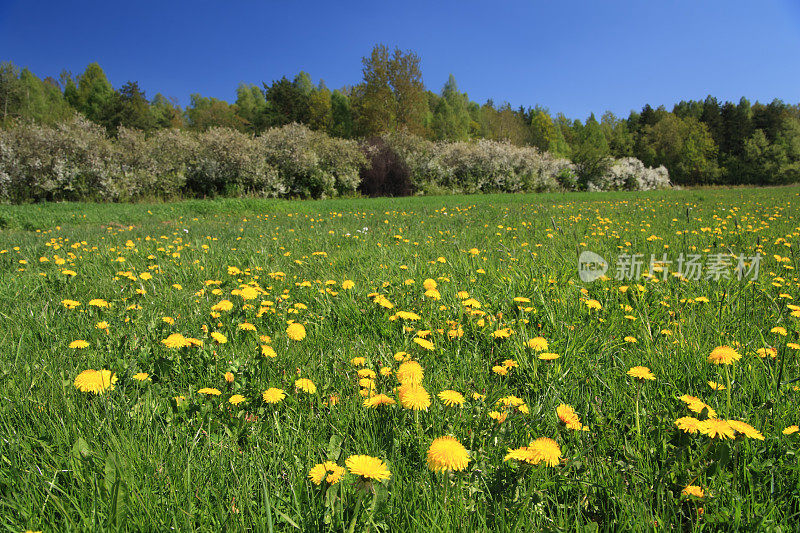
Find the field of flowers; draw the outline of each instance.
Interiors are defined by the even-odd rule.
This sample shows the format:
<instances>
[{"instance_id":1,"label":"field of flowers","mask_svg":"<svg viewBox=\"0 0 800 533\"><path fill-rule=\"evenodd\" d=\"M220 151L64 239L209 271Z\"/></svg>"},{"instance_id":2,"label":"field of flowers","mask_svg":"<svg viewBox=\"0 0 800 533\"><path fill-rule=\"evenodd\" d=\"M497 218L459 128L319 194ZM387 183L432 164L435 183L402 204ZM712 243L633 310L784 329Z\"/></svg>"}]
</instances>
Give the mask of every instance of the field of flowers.
<instances>
[{"instance_id":1,"label":"field of flowers","mask_svg":"<svg viewBox=\"0 0 800 533\"><path fill-rule=\"evenodd\" d=\"M0 207L0 513L3 529L34 530L485 531L682 528L793 530L800 516L800 289L800 187L779 189L440 197L329 201L226 200L144 205L62 204ZM578 256L588 249L609 261L608 272L595 281L581 281ZM678 268L693 253L706 263L697 277ZM640 269L623 261L638 254L644 259Z\"/></svg>"}]
</instances>

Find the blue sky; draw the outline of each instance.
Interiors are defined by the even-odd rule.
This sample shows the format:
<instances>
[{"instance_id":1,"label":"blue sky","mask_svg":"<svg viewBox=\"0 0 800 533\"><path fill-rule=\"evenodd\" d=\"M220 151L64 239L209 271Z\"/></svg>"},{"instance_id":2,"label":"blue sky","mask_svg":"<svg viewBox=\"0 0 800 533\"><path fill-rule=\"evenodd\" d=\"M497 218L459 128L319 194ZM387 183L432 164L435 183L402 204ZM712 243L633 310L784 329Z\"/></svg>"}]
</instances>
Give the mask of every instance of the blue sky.
<instances>
[{"instance_id":1,"label":"blue sky","mask_svg":"<svg viewBox=\"0 0 800 533\"><path fill-rule=\"evenodd\" d=\"M233 101L239 82L260 83L306 71L333 89L360 81L361 58L378 42L418 52L426 86L438 92L451 72L470 98L481 103L492 97L496 103L509 101L514 107L540 105L578 119L607 110L623 115L646 104L668 106L682 99L702 99L708 94L736 102L743 94L752 101L779 98L790 103L800 103L800 0L681 0L656 2L651 0L533 1L499 0L484 3L470 0L321 2L282 0L172 0L129 2L104 1L0 0L0 59L31 68L37 75L56 77L63 68L79 74L89 62L98 61L116 88L129 80L137 80L150 98L159 92L187 103L192 92Z\"/></svg>"}]
</instances>

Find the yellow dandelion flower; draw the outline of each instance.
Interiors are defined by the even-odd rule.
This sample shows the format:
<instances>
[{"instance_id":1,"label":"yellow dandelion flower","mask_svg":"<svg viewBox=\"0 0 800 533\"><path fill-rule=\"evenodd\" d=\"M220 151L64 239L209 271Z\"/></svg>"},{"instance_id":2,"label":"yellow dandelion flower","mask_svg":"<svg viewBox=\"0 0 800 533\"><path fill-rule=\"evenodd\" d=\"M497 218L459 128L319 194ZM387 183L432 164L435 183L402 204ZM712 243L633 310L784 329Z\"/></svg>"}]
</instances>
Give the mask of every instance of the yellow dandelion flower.
<instances>
[{"instance_id":1,"label":"yellow dandelion flower","mask_svg":"<svg viewBox=\"0 0 800 533\"><path fill-rule=\"evenodd\" d=\"M277 354L275 350L269 345L261 345L261 350L262 356L270 358L276 358Z\"/></svg>"},{"instance_id":2,"label":"yellow dandelion flower","mask_svg":"<svg viewBox=\"0 0 800 533\"><path fill-rule=\"evenodd\" d=\"M738 360L741 359L741 355L734 349L728 346L721 346L714 348L708 357L708 362L715 364L724 364L729 365Z\"/></svg>"},{"instance_id":3,"label":"yellow dandelion flower","mask_svg":"<svg viewBox=\"0 0 800 533\"><path fill-rule=\"evenodd\" d=\"M707 382L710 388L717 391L722 390L726 390L726 388L724 384L718 383L713 381L709 381Z\"/></svg>"},{"instance_id":4,"label":"yellow dandelion flower","mask_svg":"<svg viewBox=\"0 0 800 533\"><path fill-rule=\"evenodd\" d=\"M118 380L117 376L109 370L99 370L89 369L78 374L74 381L74 386L82 392L90 392L98 395L114 389L115 385Z\"/></svg>"},{"instance_id":5,"label":"yellow dandelion flower","mask_svg":"<svg viewBox=\"0 0 800 533\"><path fill-rule=\"evenodd\" d=\"M655 380L655 376L651 372L649 368L641 366L637 366L630 369L626 374L634 378L642 381L647 380Z\"/></svg>"},{"instance_id":6,"label":"yellow dandelion flower","mask_svg":"<svg viewBox=\"0 0 800 533\"><path fill-rule=\"evenodd\" d=\"M413 343L414 342L426 350L431 351L433 351L435 348L434 344L430 341L426 339L416 337L413 339Z\"/></svg>"},{"instance_id":7,"label":"yellow dandelion flower","mask_svg":"<svg viewBox=\"0 0 800 533\"><path fill-rule=\"evenodd\" d=\"M470 459L469 454L465 447L456 439L450 436L446 436L435 439L432 443L427 452L427 464L430 470L435 472L452 471L461 471L467 468Z\"/></svg>"},{"instance_id":8,"label":"yellow dandelion flower","mask_svg":"<svg viewBox=\"0 0 800 533\"><path fill-rule=\"evenodd\" d=\"M427 411L428 408L431 404L430 396L426 390L420 385L405 384L398 388L398 397L403 408L416 411L421 410Z\"/></svg>"},{"instance_id":9,"label":"yellow dandelion flower","mask_svg":"<svg viewBox=\"0 0 800 533\"><path fill-rule=\"evenodd\" d=\"M740 433L746 437L758 440L765 440L763 434L757 430L752 426L742 421L736 420L727 420L728 424L738 433Z\"/></svg>"},{"instance_id":10,"label":"yellow dandelion flower","mask_svg":"<svg viewBox=\"0 0 800 533\"><path fill-rule=\"evenodd\" d=\"M281 388L270 388L263 392L262 397L264 402L270 404L274 404L279 403L286 397L284 392Z\"/></svg>"},{"instance_id":11,"label":"yellow dandelion flower","mask_svg":"<svg viewBox=\"0 0 800 533\"><path fill-rule=\"evenodd\" d=\"M527 347L537 352L544 352L548 350L549 346L548 342L545 338L541 337L536 337L531 339L526 342Z\"/></svg>"},{"instance_id":12,"label":"yellow dandelion flower","mask_svg":"<svg viewBox=\"0 0 800 533\"><path fill-rule=\"evenodd\" d=\"M324 481L332 485L338 483L344 476L346 472L345 468L338 465L334 462L330 461L326 461L316 465L310 469L308 476L309 478L314 484L319 485Z\"/></svg>"},{"instance_id":13,"label":"yellow dandelion flower","mask_svg":"<svg viewBox=\"0 0 800 533\"><path fill-rule=\"evenodd\" d=\"M424 377L424 371L421 365L415 361L405 361L397 368L396 375L399 383L404 384L416 385L421 383Z\"/></svg>"},{"instance_id":14,"label":"yellow dandelion flower","mask_svg":"<svg viewBox=\"0 0 800 533\"><path fill-rule=\"evenodd\" d=\"M166 347L171 348L182 348L187 347L192 345L192 343L180 333L173 333L165 339L161 341Z\"/></svg>"},{"instance_id":15,"label":"yellow dandelion flower","mask_svg":"<svg viewBox=\"0 0 800 533\"><path fill-rule=\"evenodd\" d=\"M243 395L239 394L234 394L229 398L229 402L233 405L238 405L244 402L245 402L246 398Z\"/></svg>"},{"instance_id":16,"label":"yellow dandelion flower","mask_svg":"<svg viewBox=\"0 0 800 533\"><path fill-rule=\"evenodd\" d=\"M452 390L445 390L440 392L437 396L445 405L450 406L462 406L465 401L464 396L460 393L456 391Z\"/></svg>"},{"instance_id":17,"label":"yellow dandelion flower","mask_svg":"<svg viewBox=\"0 0 800 533\"><path fill-rule=\"evenodd\" d=\"M395 400L385 394L378 394L364 400L363 405L364 407L376 409L382 406L390 406L396 404Z\"/></svg>"},{"instance_id":18,"label":"yellow dandelion flower","mask_svg":"<svg viewBox=\"0 0 800 533\"><path fill-rule=\"evenodd\" d=\"M287 328L286 333L288 337L292 340L297 341L302 341L306 336L306 330L302 323L292 322Z\"/></svg>"},{"instance_id":19,"label":"yellow dandelion flower","mask_svg":"<svg viewBox=\"0 0 800 533\"><path fill-rule=\"evenodd\" d=\"M227 343L227 337L223 334L215 331L211 333L211 338L219 344L223 344Z\"/></svg>"},{"instance_id":20,"label":"yellow dandelion flower","mask_svg":"<svg viewBox=\"0 0 800 533\"><path fill-rule=\"evenodd\" d=\"M538 358L541 360L548 361L552 361L559 358L559 354L547 352L543 352L538 355Z\"/></svg>"},{"instance_id":21,"label":"yellow dandelion flower","mask_svg":"<svg viewBox=\"0 0 800 533\"><path fill-rule=\"evenodd\" d=\"M69 345L69 348L74 349L84 349L89 347L90 345L87 341L79 339L79 340L72 341Z\"/></svg>"},{"instance_id":22,"label":"yellow dandelion flower","mask_svg":"<svg viewBox=\"0 0 800 533\"><path fill-rule=\"evenodd\" d=\"M354 455L347 458L345 463L351 473L367 480L374 480L378 481L387 480L392 476L386 464L381 459L365 455Z\"/></svg>"},{"instance_id":23,"label":"yellow dandelion flower","mask_svg":"<svg viewBox=\"0 0 800 533\"><path fill-rule=\"evenodd\" d=\"M221 395L221 391L215 388L202 388L198 390L198 393L208 395L218 396Z\"/></svg>"},{"instance_id":24,"label":"yellow dandelion flower","mask_svg":"<svg viewBox=\"0 0 800 533\"><path fill-rule=\"evenodd\" d=\"M698 431L702 434L713 438L717 438L722 440L729 439L733 439L735 436L735 432L732 426L727 421L710 417L709 419L702 421L698 424Z\"/></svg>"},{"instance_id":25,"label":"yellow dandelion flower","mask_svg":"<svg viewBox=\"0 0 800 533\"><path fill-rule=\"evenodd\" d=\"M701 487L694 485L689 485L684 488L681 492L682 496L699 498L703 499L705 495L703 490Z\"/></svg>"},{"instance_id":26,"label":"yellow dandelion flower","mask_svg":"<svg viewBox=\"0 0 800 533\"><path fill-rule=\"evenodd\" d=\"M141 382L150 380L149 374L144 372L140 372L135 374L132 376L133 379Z\"/></svg>"},{"instance_id":27,"label":"yellow dandelion flower","mask_svg":"<svg viewBox=\"0 0 800 533\"><path fill-rule=\"evenodd\" d=\"M782 430L782 434L787 435L789 435L800 432L800 426L796 425L791 425L793 426L789 426Z\"/></svg>"},{"instance_id":28,"label":"yellow dandelion flower","mask_svg":"<svg viewBox=\"0 0 800 533\"><path fill-rule=\"evenodd\" d=\"M675 424L678 428L686 433L693 434L698 433L700 421L695 418L686 416L688 417L683 417L676 420Z\"/></svg>"},{"instance_id":29,"label":"yellow dandelion flower","mask_svg":"<svg viewBox=\"0 0 800 533\"><path fill-rule=\"evenodd\" d=\"M295 381L295 387L300 390L308 394L315 394L317 390L316 386L310 379L306 378L300 378Z\"/></svg>"}]
</instances>

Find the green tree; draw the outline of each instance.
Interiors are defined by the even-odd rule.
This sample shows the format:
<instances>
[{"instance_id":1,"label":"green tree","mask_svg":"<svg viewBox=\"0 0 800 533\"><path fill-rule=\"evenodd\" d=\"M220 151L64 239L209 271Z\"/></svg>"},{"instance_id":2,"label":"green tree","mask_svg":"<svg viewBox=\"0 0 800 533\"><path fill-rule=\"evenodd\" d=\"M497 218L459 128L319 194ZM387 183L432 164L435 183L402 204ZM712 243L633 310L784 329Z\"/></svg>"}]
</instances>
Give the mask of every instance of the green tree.
<instances>
[{"instance_id":1,"label":"green tree","mask_svg":"<svg viewBox=\"0 0 800 533\"><path fill-rule=\"evenodd\" d=\"M677 183L686 185L715 183L719 174L717 162L717 147L706 125L693 117L688 117L683 120L669 113L654 125L645 128L642 141L645 149L638 156L646 165L653 166L664 165L669 171L671 180Z\"/></svg>"},{"instance_id":2,"label":"green tree","mask_svg":"<svg viewBox=\"0 0 800 533\"><path fill-rule=\"evenodd\" d=\"M203 97L197 93L190 96L190 104L185 111L189 127L196 130L203 131L213 127L226 127L243 131L247 128L245 122L237 113L236 106L212 97Z\"/></svg>"},{"instance_id":3,"label":"green tree","mask_svg":"<svg viewBox=\"0 0 800 533\"><path fill-rule=\"evenodd\" d=\"M184 120L184 114L175 98L167 98L159 92L152 100L150 104L150 109L157 128L181 128L185 125Z\"/></svg>"},{"instance_id":4,"label":"green tree","mask_svg":"<svg viewBox=\"0 0 800 533\"><path fill-rule=\"evenodd\" d=\"M264 94L256 85L240 83L237 89L237 98L235 102L238 116L244 121L246 129L251 132L256 133L263 131L266 127L266 100Z\"/></svg>"},{"instance_id":5,"label":"green tree","mask_svg":"<svg viewBox=\"0 0 800 533\"><path fill-rule=\"evenodd\" d=\"M338 90L334 90L331 96L331 124L330 133L335 136L346 138L351 138L354 134L354 128L353 113L351 107L350 100L346 94Z\"/></svg>"},{"instance_id":6,"label":"green tree","mask_svg":"<svg viewBox=\"0 0 800 533\"><path fill-rule=\"evenodd\" d=\"M1 62L0 67L0 118L2 118L1 124L8 124L14 117L19 115L22 104L24 92L19 79L20 73L18 68L12 62Z\"/></svg>"},{"instance_id":7,"label":"green tree","mask_svg":"<svg viewBox=\"0 0 800 533\"><path fill-rule=\"evenodd\" d=\"M610 154L618 158L633 156L634 150L634 137L628 129L627 121L619 119L611 112L607 111L601 118L600 125L609 147Z\"/></svg>"},{"instance_id":8,"label":"green tree","mask_svg":"<svg viewBox=\"0 0 800 533\"><path fill-rule=\"evenodd\" d=\"M82 113L90 120L101 125L107 120L116 93L101 67L96 63L90 63L79 77L76 85L69 81L65 90L65 97L70 105L78 111Z\"/></svg>"},{"instance_id":9,"label":"green tree","mask_svg":"<svg viewBox=\"0 0 800 533\"><path fill-rule=\"evenodd\" d=\"M302 76L298 75L294 82L288 80L285 76L268 86L264 83L266 106L265 124L270 127L274 127L292 123L308 124L310 116L310 93L306 93Z\"/></svg>"},{"instance_id":10,"label":"green tree","mask_svg":"<svg viewBox=\"0 0 800 533\"><path fill-rule=\"evenodd\" d=\"M369 57L362 58L362 71L363 81L353 89L352 100L358 131L362 135L367 136L391 132L395 129L396 121L397 105L391 84L391 68L389 50L385 45L375 45Z\"/></svg>"},{"instance_id":11,"label":"green tree","mask_svg":"<svg viewBox=\"0 0 800 533\"><path fill-rule=\"evenodd\" d=\"M459 91L454 77L451 73L441 92L441 97L437 99L432 115L431 126L435 139L440 140L464 141L470 138L470 125L471 119L468 110L469 101L466 94Z\"/></svg>"},{"instance_id":12,"label":"green tree","mask_svg":"<svg viewBox=\"0 0 800 533\"><path fill-rule=\"evenodd\" d=\"M331 92L325 85L323 81L320 81L319 85L313 88L309 95L309 120L308 124L311 129L329 132L332 124L332 96Z\"/></svg>"},{"instance_id":13,"label":"green tree","mask_svg":"<svg viewBox=\"0 0 800 533\"><path fill-rule=\"evenodd\" d=\"M109 132L114 134L120 126L149 132L157 126L155 118L150 110L149 103L144 92L139 87L138 82L130 81L120 88L119 92L115 93L113 100L109 105L108 113L103 122Z\"/></svg>"},{"instance_id":14,"label":"green tree","mask_svg":"<svg viewBox=\"0 0 800 533\"><path fill-rule=\"evenodd\" d=\"M611 163L610 152L608 143L600 125L592 113L584 125L576 124L576 144L572 150L572 161L577 166L578 182L581 188L586 188L588 184L597 180L607 172Z\"/></svg>"}]
</instances>

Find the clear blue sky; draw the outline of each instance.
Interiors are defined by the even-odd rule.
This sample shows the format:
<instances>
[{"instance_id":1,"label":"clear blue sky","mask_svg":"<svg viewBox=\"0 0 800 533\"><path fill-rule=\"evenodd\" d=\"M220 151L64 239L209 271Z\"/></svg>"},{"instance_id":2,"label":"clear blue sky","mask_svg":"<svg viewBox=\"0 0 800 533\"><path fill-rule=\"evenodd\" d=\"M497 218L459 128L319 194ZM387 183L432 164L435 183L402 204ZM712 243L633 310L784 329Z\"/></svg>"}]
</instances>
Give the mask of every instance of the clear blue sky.
<instances>
[{"instance_id":1,"label":"clear blue sky","mask_svg":"<svg viewBox=\"0 0 800 533\"><path fill-rule=\"evenodd\" d=\"M476 1L471 0L319 2L297 0L131 1L0 0L0 59L31 68L39 77L57 76L63 68L79 74L89 62L98 61L115 87L135 79L151 98L157 91L186 103L192 92L233 101L239 82L262 83L304 70L333 89L360 81L361 58L378 42L413 50L421 56L425 86L438 92L451 72L461 88L475 101L510 102L514 107L539 104L577 119L608 110L623 115L646 104L670 106L681 99L702 99L707 94L736 101L743 95L760 102L780 98L790 103L800 103L800 0L704 0Z\"/></svg>"}]
</instances>

